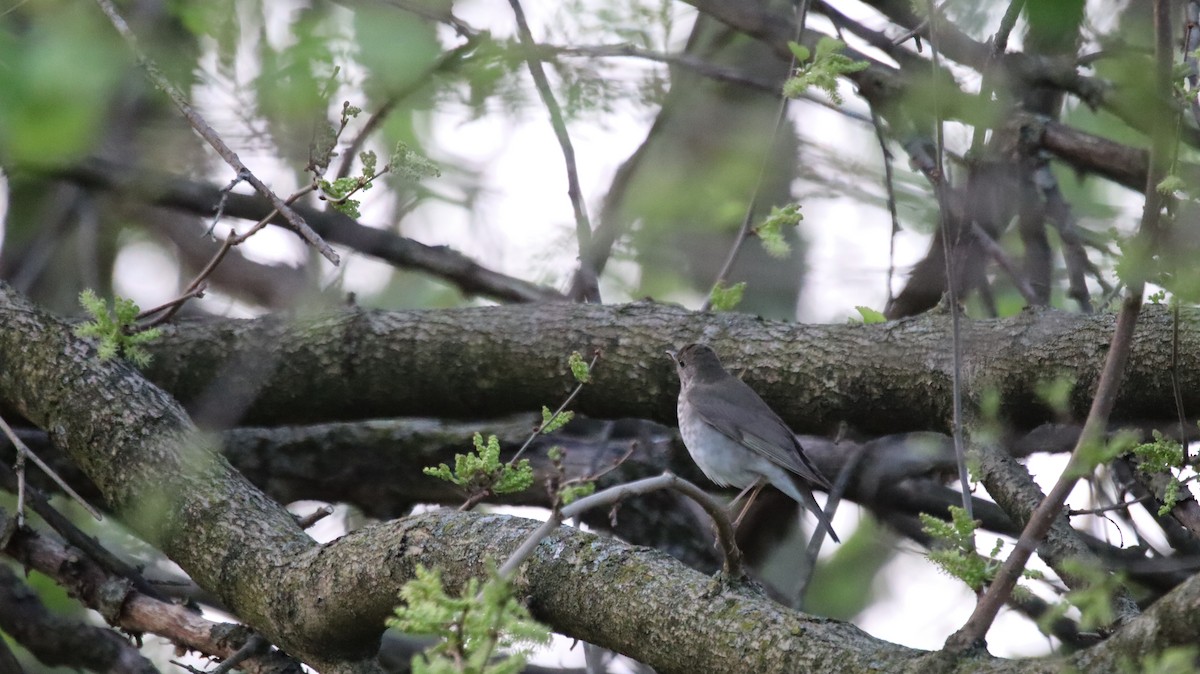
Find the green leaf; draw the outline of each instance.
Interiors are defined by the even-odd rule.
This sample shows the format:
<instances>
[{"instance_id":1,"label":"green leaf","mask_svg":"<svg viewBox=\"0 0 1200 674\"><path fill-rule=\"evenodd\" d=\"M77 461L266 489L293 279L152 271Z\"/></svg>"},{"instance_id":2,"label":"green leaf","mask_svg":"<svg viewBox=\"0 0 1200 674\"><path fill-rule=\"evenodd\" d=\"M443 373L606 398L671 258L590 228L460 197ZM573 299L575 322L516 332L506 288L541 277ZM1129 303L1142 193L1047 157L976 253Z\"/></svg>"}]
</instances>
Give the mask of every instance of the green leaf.
<instances>
[{"instance_id":1,"label":"green leaf","mask_svg":"<svg viewBox=\"0 0 1200 674\"><path fill-rule=\"evenodd\" d=\"M798 62L802 63L809 60L811 54L808 48L794 41L789 41L788 44L789 49Z\"/></svg>"},{"instance_id":2,"label":"green leaf","mask_svg":"<svg viewBox=\"0 0 1200 674\"><path fill-rule=\"evenodd\" d=\"M587 363L579 352L572 352L568 360L569 367L576 381L582 384L592 383L590 369Z\"/></svg>"},{"instance_id":3,"label":"green leaf","mask_svg":"<svg viewBox=\"0 0 1200 674\"><path fill-rule=\"evenodd\" d=\"M590 495L595 492L596 484L591 481L568 486L563 488L560 495L563 505L567 505L579 499Z\"/></svg>"},{"instance_id":4,"label":"green leaf","mask_svg":"<svg viewBox=\"0 0 1200 674\"><path fill-rule=\"evenodd\" d=\"M862 322L867 325L872 324L886 323L886 317L880 312L865 306L855 306L855 308L862 318Z\"/></svg>"},{"instance_id":5,"label":"green leaf","mask_svg":"<svg viewBox=\"0 0 1200 674\"><path fill-rule=\"evenodd\" d=\"M403 142L398 142L394 149L389 161L388 169L410 180L416 181L425 178L433 178L440 177L441 173L436 164L419 153Z\"/></svg>"},{"instance_id":6,"label":"green leaf","mask_svg":"<svg viewBox=\"0 0 1200 674\"><path fill-rule=\"evenodd\" d=\"M1172 196L1179 192L1184 192L1186 189L1186 183L1176 174L1167 174L1157 185L1156 190L1161 194L1167 196Z\"/></svg>"},{"instance_id":7,"label":"green leaf","mask_svg":"<svg viewBox=\"0 0 1200 674\"><path fill-rule=\"evenodd\" d=\"M533 471L527 460L521 460L515 466L499 462L500 447L498 438L494 435L490 435L485 443L481 434L477 433L473 437L475 451L467 454L455 454L455 467L451 469L443 463L436 467L424 467L423 473L452 483L462 488L472 496L487 492L498 494L521 492L533 484Z\"/></svg>"},{"instance_id":8,"label":"green leaf","mask_svg":"<svg viewBox=\"0 0 1200 674\"><path fill-rule=\"evenodd\" d=\"M556 414L543 405L542 410L542 422L540 429L540 434L549 434L555 432L568 423L573 419L574 411L565 410Z\"/></svg>"},{"instance_id":9,"label":"green leaf","mask_svg":"<svg viewBox=\"0 0 1200 674\"><path fill-rule=\"evenodd\" d=\"M792 98L801 96L811 87L822 89L839 106L843 101L837 89L837 81L839 77L863 70L870 65L866 62L856 62L840 53L845 48L845 44L833 38L823 37L818 41L815 55L811 61L798 66L794 75L783 84L783 95Z\"/></svg>"},{"instance_id":10,"label":"green leaf","mask_svg":"<svg viewBox=\"0 0 1200 674\"><path fill-rule=\"evenodd\" d=\"M796 203L791 203L782 208L773 207L771 212L760 226L754 229L764 248L769 255L781 259L787 257L791 251L791 245L786 241L783 231L784 227L795 227L804 218L800 212L800 205Z\"/></svg>"},{"instance_id":11,"label":"green leaf","mask_svg":"<svg viewBox=\"0 0 1200 674\"><path fill-rule=\"evenodd\" d=\"M1184 455L1184 447L1178 442L1165 436L1161 432L1153 430L1153 442L1140 444L1132 448L1134 455L1140 460L1138 466L1140 471L1146 474L1151 474L1169 471L1182 466Z\"/></svg>"},{"instance_id":12,"label":"green leaf","mask_svg":"<svg viewBox=\"0 0 1200 674\"><path fill-rule=\"evenodd\" d=\"M741 302L744 292L746 286L746 282L739 282L731 286L725 286L723 281L714 287L710 296L711 305L714 311L728 311L733 309Z\"/></svg>"},{"instance_id":13,"label":"green leaf","mask_svg":"<svg viewBox=\"0 0 1200 674\"><path fill-rule=\"evenodd\" d=\"M1075 376L1068 374L1040 379L1035 385L1035 392L1039 400L1052 410L1058 415L1065 416L1069 415L1070 407L1070 397L1075 388L1076 381Z\"/></svg>"}]
</instances>

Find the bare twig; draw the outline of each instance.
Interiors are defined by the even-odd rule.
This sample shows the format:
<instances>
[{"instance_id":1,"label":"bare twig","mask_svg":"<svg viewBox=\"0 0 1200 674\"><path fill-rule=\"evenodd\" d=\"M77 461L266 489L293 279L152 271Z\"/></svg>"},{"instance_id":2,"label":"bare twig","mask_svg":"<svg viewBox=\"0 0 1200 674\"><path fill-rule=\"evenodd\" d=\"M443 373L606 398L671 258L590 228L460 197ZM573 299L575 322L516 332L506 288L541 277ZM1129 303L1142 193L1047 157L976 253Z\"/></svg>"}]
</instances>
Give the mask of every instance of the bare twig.
<instances>
[{"instance_id":1,"label":"bare twig","mask_svg":"<svg viewBox=\"0 0 1200 674\"><path fill-rule=\"evenodd\" d=\"M166 93L190 124L236 172L238 176L246 180L276 208L292 229L333 264L337 265L340 259L337 253L317 234L307 225L303 219L248 169L238 156L192 106L184 95L162 72L158 67L140 48L136 37L110 0L95 0L111 23L133 52L137 61L154 85Z\"/></svg>"},{"instance_id":2,"label":"bare twig","mask_svg":"<svg viewBox=\"0 0 1200 674\"><path fill-rule=\"evenodd\" d=\"M1087 509L1068 509L1065 514L1069 517L1073 517L1083 515L1097 515L1113 511L1127 510L1131 506L1149 501L1152 497L1147 495L1128 501L1122 501L1111 505Z\"/></svg>"},{"instance_id":3,"label":"bare twig","mask_svg":"<svg viewBox=\"0 0 1200 674\"><path fill-rule=\"evenodd\" d=\"M253 631L230 624L210 621L185 606L158 600L136 591L128 590L118 603L110 596L114 588L121 588L120 580L110 575L89 557L50 538L25 529L20 531L9 540L5 553L48 576L87 606L101 612L110 623L128 632L157 634L186 649L194 650L208 656L230 658L254 635ZM258 653L251 663L243 663L243 670L249 672L299 671L299 664L279 651ZM120 609L115 615L112 610L115 604Z\"/></svg>"},{"instance_id":4,"label":"bare twig","mask_svg":"<svg viewBox=\"0 0 1200 674\"><path fill-rule=\"evenodd\" d=\"M1007 48L1008 39L1026 0L1011 0L998 28L991 41L991 48L987 61L982 70L979 97L984 105L990 104L990 98L994 88L994 71L995 65L1004 54ZM975 126L971 146L972 153L979 151L983 147L984 137L984 126Z\"/></svg>"},{"instance_id":5,"label":"bare twig","mask_svg":"<svg viewBox=\"0 0 1200 674\"><path fill-rule=\"evenodd\" d=\"M1067 465L1054 486L1034 511L1012 551L997 573L993 582L981 596L973 613L964 625L946 641L945 649L956 652L973 648L980 644L998 611L1014 588L1017 580L1040 540L1046 535L1055 519L1060 516L1064 500L1077 481L1088 451L1100 442L1119 387L1120 380L1131 348L1133 331L1141 305L1141 292L1128 292L1120 313L1095 397L1083 430Z\"/></svg>"},{"instance_id":6,"label":"bare twig","mask_svg":"<svg viewBox=\"0 0 1200 674\"><path fill-rule=\"evenodd\" d=\"M1035 305L1039 303L1035 292L999 244L978 223L973 221L971 225L972 233L985 250L1005 271L1009 276L1015 287L1029 305Z\"/></svg>"},{"instance_id":7,"label":"bare twig","mask_svg":"<svg viewBox=\"0 0 1200 674\"><path fill-rule=\"evenodd\" d=\"M937 13L932 0L928 0L930 45L933 87L932 92L932 104L935 120L936 163L938 180L933 184L939 207L940 225L945 262L946 284L952 323L952 428L963 507L969 520L974 518L962 425L962 353L961 318L958 303L957 273L955 252L958 241L951 238L950 213L947 197L949 184L946 176L943 158L945 150L943 120L936 80L940 67L940 56L938 46ZM956 227L953 233L961 235L962 227Z\"/></svg>"},{"instance_id":8,"label":"bare twig","mask_svg":"<svg viewBox=\"0 0 1200 674\"><path fill-rule=\"evenodd\" d=\"M190 299L202 297L207 288L207 280L221 263L233 247L239 245L267 226L280 212L276 207L243 234L239 235L233 229L207 264L185 288L179 296L157 307L139 313L137 319L141 320L162 312L160 316L146 323L137 326L135 331L140 332L151 329L170 320L182 307ZM290 195L284 204L290 205L306 194L316 189L312 184Z\"/></svg>"},{"instance_id":9,"label":"bare twig","mask_svg":"<svg viewBox=\"0 0 1200 674\"><path fill-rule=\"evenodd\" d=\"M297 523L301 528L306 530L310 528L318 522L334 513L334 509L330 504L316 509L307 515L296 518Z\"/></svg>"},{"instance_id":10,"label":"bare twig","mask_svg":"<svg viewBox=\"0 0 1200 674\"><path fill-rule=\"evenodd\" d=\"M797 610L802 610L810 583L816 567L817 558L827 532L823 526L816 526L805 552L804 563L799 576L793 606ZM846 489L866 454L867 444L855 446L849 458L843 465L827 497L825 509L826 516L831 519Z\"/></svg>"},{"instance_id":11,"label":"bare twig","mask_svg":"<svg viewBox=\"0 0 1200 674\"><path fill-rule=\"evenodd\" d=\"M566 126L561 108L554 96L541 61L537 53L537 47L519 0L509 0L517 25L519 38L525 49L525 59L536 87L550 116L550 121L564 157L568 183L568 195L574 211L577 241L581 265L587 265L588 251L591 245L592 231L579 182L574 151ZM595 283L595 271L590 269L591 283L580 292L576 299L599 303L599 290ZM583 276L588 277L588 271L581 270Z\"/></svg>"},{"instance_id":12,"label":"bare twig","mask_svg":"<svg viewBox=\"0 0 1200 674\"><path fill-rule=\"evenodd\" d=\"M207 283L201 283L195 287L190 287L181 295L165 303L150 309L144 310L137 315L136 320L143 320L164 311L170 311L165 318L138 326L138 331L144 331L164 322L177 311L180 306L188 300L202 297L207 289Z\"/></svg>"},{"instance_id":13,"label":"bare twig","mask_svg":"<svg viewBox=\"0 0 1200 674\"><path fill-rule=\"evenodd\" d=\"M1179 365L1179 346L1180 304L1177 298L1172 307L1172 341L1171 364L1171 379L1174 399L1179 422L1180 441L1184 450L1183 463L1186 464L1190 462L1186 429L1187 421L1180 384Z\"/></svg>"},{"instance_id":14,"label":"bare twig","mask_svg":"<svg viewBox=\"0 0 1200 674\"><path fill-rule=\"evenodd\" d=\"M34 453L29 448L17 435L4 419L0 416L0 429L11 441L18 452L18 465L22 461L22 457L28 457L65 492L81 505L91 515L98 521L103 521L101 514L85 500L53 470ZM21 493L19 498L23 505L24 497L23 474L18 471L18 488ZM20 512L17 517L22 517Z\"/></svg>"},{"instance_id":15,"label":"bare twig","mask_svg":"<svg viewBox=\"0 0 1200 674\"><path fill-rule=\"evenodd\" d=\"M0 626L6 637L0 651L0 671L4 674L22 674L50 669L50 665L110 674L157 674L157 668L139 652L138 646L106 627L90 624L87 619L77 620L61 614L59 610L50 610L41 599L38 591L31 587L13 565L0 565ZM30 670L25 670L7 649L9 638L26 648L40 663Z\"/></svg>"},{"instance_id":16,"label":"bare twig","mask_svg":"<svg viewBox=\"0 0 1200 674\"><path fill-rule=\"evenodd\" d=\"M891 224L891 231L889 239L889 261L886 279L887 293L887 300L885 306L890 306L894 298L892 285L895 272L895 249L896 237L901 231L899 222L895 192L893 165L893 156L887 145L887 141L883 131L882 122L874 106L870 106L871 119L881 151L884 167L884 185L887 197L887 203Z\"/></svg>"},{"instance_id":17,"label":"bare twig","mask_svg":"<svg viewBox=\"0 0 1200 674\"><path fill-rule=\"evenodd\" d=\"M778 93L778 86L765 79L755 77L746 70L717 64L687 53L672 53L649 50L630 44L611 44L568 46L544 45L539 45L539 50L549 55L609 58L636 58L683 68L714 80L734 83L773 93Z\"/></svg>"},{"instance_id":18,"label":"bare twig","mask_svg":"<svg viewBox=\"0 0 1200 674\"><path fill-rule=\"evenodd\" d=\"M1185 32L1182 48L1184 61L1188 69L1188 81L1193 90L1189 97L1189 106L1194 120L1200 125L1200 93L1195 92L1200 85L1200 66L1195 55L1200 46L1200 0L1188 0L1186 7Z\"/></svg>"},{"instance_id":19,"label":"bare twig","mask_svg":"<svg viewBox=\"0 0 1200 674\"><path fill-rule=\"evenodd\" d=\"M323 212L301 204L295 207L321 233L331 241L398 267L423 271L457 288L466 295L479 295L503 302L549 302L566 300L565 296L551 288L536 285L483 267L460 252L446 246L429 246L386 230L367 226L338 211ZM128 167L92 157L81 164L50 174L82 186L136 196L156 205L206 216L211 212L213 202L221 198L219 187L173 175L136 172ZM228 194L227 215L254 221L267 218L276 225L279 217L269 203L257 195L234 194Z\"/></svg>"},{"instance_id":20,"label":"bare twig","mask_svg":"<svg viewBox=\"0 0 1200 674\"><path fill-rule=\"evenodd\" d=\"M121 576L130 582L135 589L148 596L162 601L167 601L143 576L139 570L125 562L106 548L94 537L81 530L75 523L52 506L44 494L34 487L26 487L25 501L31 510L35 513L67 543L83 551L87 556L109 572ZM0 486L5 489L10 489L19 481L19 476L4 466L0 465Z\"/></svg>"},{"instance_id":21,"label":"bare twig","mask_svg":"<svg viewBox=\"0 0 1200 674\"><path fill-rule=\"evenodd\" d=\"M732 578L739 578L743 575L741 554L736 545L733 526L724 507L696 485L669 472L659 476L647 478L616 486L577 500L549 518L546 522L526 538L522 543L499 568L498 574L503 578L511 577L525 560L531 556L539 543L553 532L564 520L572 518L594 508L609 506L631 497L665 489L672 489L690 498L703 508L712 518L717 529L718 541L724 553L723 573Z\"/></svg>"},{"instance_id":22,"label":"bare twig","mask_svg":"<svg viewBox=\"0 0 1200 674\"><path fill-rule=\"evenodd\" d=\"M339 179L348 176L353 163L366 140L387 117L397 105L426 85L428 79L438 73L448 69L453 65L460 63L467 54L478 46L479 37L472 33L464 43L442 54L408 85L387 98L381 106L371 115L348 145L344 153L336 175Z\"/></svg>"}]
</instances>

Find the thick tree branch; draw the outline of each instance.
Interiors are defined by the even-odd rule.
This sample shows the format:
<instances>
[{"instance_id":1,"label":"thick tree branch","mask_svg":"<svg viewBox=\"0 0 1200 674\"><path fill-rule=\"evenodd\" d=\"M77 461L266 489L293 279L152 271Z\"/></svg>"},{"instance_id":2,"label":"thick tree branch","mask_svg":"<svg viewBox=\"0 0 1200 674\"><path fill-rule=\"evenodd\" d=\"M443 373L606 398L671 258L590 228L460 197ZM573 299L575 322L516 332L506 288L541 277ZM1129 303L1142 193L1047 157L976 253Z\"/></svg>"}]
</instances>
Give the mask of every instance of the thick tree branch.
<instances>
[{"instance_id":1,"label":"thick tree branch","mask_svg":"<svg viewBox=\"0 0 1200 674\"><path fill-rule=\"evenodd\" d=\"M208 420L211 408L255 424L269 425L398 416L479 417L538 410L545 402L564 398L573 384L565 368L567 354L603 348L607 365L578 398L577 412L598 418L641 417L674 425L676 384L663 349L701 339L715 346L796 431L832 435L843 422L869 433L889 434L909 430L944 430L949 411L948 316L933 316L870 326L789 324L735 314L701 314L645 302L611 307L556 304L403 312L370 312L352 309L304 319L276 316L253 320L186 321L167 329L146 374ZM1037 394L1042 382L1062 375L1072 380L1065 413L1077 421L1085 418L1114 321L1113 315L1082 316L1052 311L1030 311L1009 319L972 322L964 328L966 391L998 393L1000 421L1025 431L1058 417ZM1150 307L1136 337L1126 383L1114 410L1114 419L1154 420L1174 413L1174 394L1161 365L1170 360L1171 315L1164 309ZM1181 388L1186 409L1200 408L1200 330L1181 330ZM1182 312L1183 326L1200 323L1200 312Z\"/></svg>"}]
</instances>

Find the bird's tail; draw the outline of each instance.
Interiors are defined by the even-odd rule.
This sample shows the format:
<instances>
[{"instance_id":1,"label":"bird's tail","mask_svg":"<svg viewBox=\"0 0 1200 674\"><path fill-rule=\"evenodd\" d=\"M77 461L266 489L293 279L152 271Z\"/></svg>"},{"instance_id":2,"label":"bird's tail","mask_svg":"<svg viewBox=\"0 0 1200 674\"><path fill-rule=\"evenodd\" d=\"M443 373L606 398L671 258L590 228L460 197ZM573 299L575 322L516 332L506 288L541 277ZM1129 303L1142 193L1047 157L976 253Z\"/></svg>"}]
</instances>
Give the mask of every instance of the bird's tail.
<instances>
[{"instance_id":1,"label":"bird's tail","mask_svg":"<svg viewBox=\"0 0 1200 674\"><path fill-rule=\"evenodd\" d=\"M833 527L830 519L813 496L811 490L800 486L799 490L804 498L805 504L810 511L815 515L820 525L826 530L830 537L835 542L840 543L840 540Z\"/></svg>"}]
</instances>

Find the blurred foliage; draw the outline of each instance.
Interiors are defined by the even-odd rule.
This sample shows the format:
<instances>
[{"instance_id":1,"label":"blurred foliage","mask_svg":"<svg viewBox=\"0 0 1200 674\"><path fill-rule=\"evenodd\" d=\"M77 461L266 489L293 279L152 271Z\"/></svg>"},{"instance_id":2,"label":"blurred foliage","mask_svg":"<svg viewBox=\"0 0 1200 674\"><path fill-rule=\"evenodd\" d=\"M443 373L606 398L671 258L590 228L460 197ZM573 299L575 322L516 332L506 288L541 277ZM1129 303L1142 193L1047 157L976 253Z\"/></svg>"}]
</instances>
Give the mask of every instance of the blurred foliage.
<instances>
[{"instance_id":1,"label":"blurred foliage","mask_svg":"<svg viewBox=\"0 0 1200 674\"><path fill-rule=\"evenodd\" d=\"M6 165L34 165L57 164L75 160L93 151L102 139L103 125L130 57L101 14L90 7L85 12L71 3L55 0L28 4L23 9L23 22L0 22L0 91L4 92L0 106L0 157Z\"/></svg>"}]
</instances>

